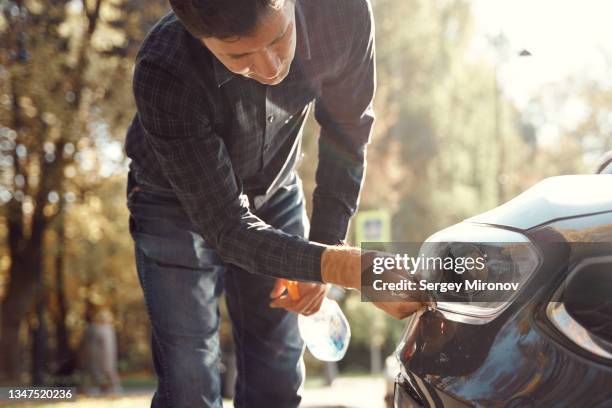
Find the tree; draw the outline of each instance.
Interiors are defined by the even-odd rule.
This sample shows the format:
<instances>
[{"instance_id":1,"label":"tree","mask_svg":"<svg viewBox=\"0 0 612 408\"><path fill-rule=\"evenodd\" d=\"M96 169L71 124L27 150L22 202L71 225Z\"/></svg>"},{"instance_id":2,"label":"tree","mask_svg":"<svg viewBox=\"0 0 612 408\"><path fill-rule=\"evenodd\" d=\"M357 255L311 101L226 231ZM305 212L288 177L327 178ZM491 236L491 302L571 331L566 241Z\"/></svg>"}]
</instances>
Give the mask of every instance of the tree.
<instances>
[{"instance_id":1,"label":"tree","mask_svg":"<svg viewBox=\"0 0 612 408\"><path fill-rule=\"evenodd\" d=\"M117 138L117 129L125 129L132 106L129 77L136 46L150 20L136 1L120 0L58 1L54 0L24 1L3 0L0 33L2 40L2 73L0 120L2 182L0 196L4 203L3 215L6 219L9 257L8 282L2 303L0 350L0 376L6 380L18 381L21 375L22 343L19 333L34 300L43 296L44 252L44 236L54 222L62 223L65 217L58 217L68 205L104 183L108 175L92 174L100 153L100 144L106 139ZM158 16L161 12L160 3L153 3L147 12ZM39 308L38 319L42 323L43 314Z\"/></svg>"}]
</instances>

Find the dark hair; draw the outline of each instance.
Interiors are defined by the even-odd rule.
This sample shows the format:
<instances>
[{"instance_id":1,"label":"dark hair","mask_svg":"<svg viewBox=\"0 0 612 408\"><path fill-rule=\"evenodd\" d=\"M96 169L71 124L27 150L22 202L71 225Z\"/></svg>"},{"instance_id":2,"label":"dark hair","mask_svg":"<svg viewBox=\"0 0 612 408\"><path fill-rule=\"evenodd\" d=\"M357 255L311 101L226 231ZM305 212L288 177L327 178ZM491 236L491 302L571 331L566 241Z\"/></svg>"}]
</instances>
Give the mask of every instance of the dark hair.
<instances>
[{"instance_id":1,"label":"dark hair","mask_svg":"<svg viewBox=\"0 0 612 408\"><path fill-rule=\"evenodd\" d=\"M277 10L284 4L284 0L169 0L172 8L178 18L188 31L197 38L206 37L212 37L223 39L250 34L254 30L259 19L272 11Z\"/></svg>"}]
</instances>

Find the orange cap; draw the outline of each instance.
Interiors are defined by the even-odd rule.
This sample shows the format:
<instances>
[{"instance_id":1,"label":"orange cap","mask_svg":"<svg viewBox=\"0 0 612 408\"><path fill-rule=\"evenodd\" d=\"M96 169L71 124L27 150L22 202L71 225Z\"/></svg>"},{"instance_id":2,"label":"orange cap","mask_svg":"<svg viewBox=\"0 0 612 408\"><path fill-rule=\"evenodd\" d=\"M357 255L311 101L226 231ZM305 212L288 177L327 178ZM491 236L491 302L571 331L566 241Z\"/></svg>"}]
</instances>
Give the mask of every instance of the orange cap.
<instances>
[{"instance_id":1,"label":"orange cap","mask_svg":"<svg viewBox=\"0 0 612 408\"><path fill-rule=\"evenodd\" d=\"M284 283L287 289L290 298L295 301L299 299L300 295L298 286L298 282L285 279L283 279L283 283Z\"/></svg>"}]
</instances>

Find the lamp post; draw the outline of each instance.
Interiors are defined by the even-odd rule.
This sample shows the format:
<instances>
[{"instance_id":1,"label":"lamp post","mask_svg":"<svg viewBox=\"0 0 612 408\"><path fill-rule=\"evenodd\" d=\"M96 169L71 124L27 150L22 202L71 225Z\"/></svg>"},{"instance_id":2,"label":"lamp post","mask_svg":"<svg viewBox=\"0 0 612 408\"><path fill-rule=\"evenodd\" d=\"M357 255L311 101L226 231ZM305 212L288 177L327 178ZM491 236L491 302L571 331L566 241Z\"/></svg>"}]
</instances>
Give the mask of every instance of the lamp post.
<instances>
[{"instance_id":1,"label":"lamp post","mask_svg":"<svg viewBox=\"0 0 612 408\"><path fill-rule=\"evenodd\" d=\"M502 87L500 86L499 73L501 65L507 62L509 58L509 42L506 36L501 31L495 36L490 38L490 42L496 51L497 57L494 68L494 137L497 144L498 162L497 172L498 196L498 203L502 203L506 201L507 197L506 180L507 155L505 138L502 126L503 122L503 118ZM527 49L523 49L515 55L519 57L528 57L532 55Z\"/></svg>"}]
</instances>

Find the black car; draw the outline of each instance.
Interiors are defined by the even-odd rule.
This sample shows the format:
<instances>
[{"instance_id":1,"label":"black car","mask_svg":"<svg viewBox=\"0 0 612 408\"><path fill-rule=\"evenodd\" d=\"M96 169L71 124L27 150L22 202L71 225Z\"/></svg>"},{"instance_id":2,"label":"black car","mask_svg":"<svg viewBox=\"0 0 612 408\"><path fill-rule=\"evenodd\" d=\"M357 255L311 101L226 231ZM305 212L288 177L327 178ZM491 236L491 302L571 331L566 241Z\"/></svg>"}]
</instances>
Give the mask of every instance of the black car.
<instances>
[{"instance_id":1,"label":"black car","mask_svg":"<svg viewBox=\"0 0 612 408\"><path fill-rule=\"evenodd\" d=\"M474 303L457 301L439 302L437 308L418 313L410 318L396 351L401 370L395 382L394 407L612 407L612 155L608 155L598 168L600 174L562 176L546 179L504 205L434 234L428 241L469 241L477 246L482 242L518 242L520 249L511 260L499 259L492 267L502 274L518 270L524 278L524 287L511 300Z\"/></svg>"}]
</instances>

